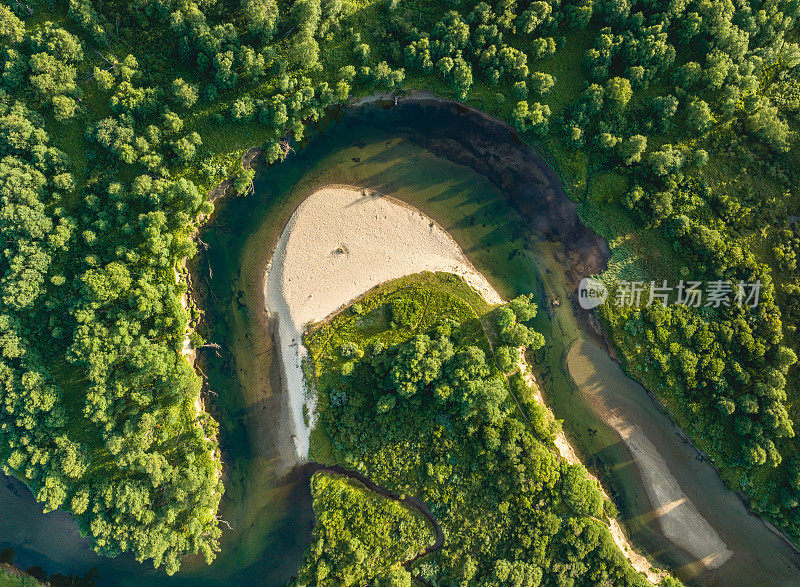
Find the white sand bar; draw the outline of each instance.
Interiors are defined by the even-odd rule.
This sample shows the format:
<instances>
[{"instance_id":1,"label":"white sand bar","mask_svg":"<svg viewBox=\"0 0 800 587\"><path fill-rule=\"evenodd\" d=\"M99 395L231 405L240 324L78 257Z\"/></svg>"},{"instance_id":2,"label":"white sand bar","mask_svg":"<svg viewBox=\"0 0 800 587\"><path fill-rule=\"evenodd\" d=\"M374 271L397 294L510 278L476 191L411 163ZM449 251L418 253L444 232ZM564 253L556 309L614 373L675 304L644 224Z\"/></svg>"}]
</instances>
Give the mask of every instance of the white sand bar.
<instances>
[{"instance_id":1,"label":"white sand bar","mask_svg":"<svg viewBox=\"0 0 800 587\"><path fill-rule=\"evenodd\" d=\"M302 343L302 334L306 325L322 320L371 288L386 281L422 271L444 271L460 275L491 303L502 303L502 299L483 276L474 269L457 244L444 229L418 210L394 199L349 186L329 186L313 193L298 207L283 230L268 268L265 284L265 299L269 316L278 320L278 337L294 429L296 453L300 459L307 458L315 405L314 398L306 390L300 362L307 352ZM303 409L305 403L308 423L304 422Z\"/></svg>"},{"instance_id":2,"label":"white sand bar","mask_svg":"<svg viewBox=\"0 0 800 587\"><path fill-rule=\"evenodd\" d=\"M619 388L620 378L610 379L608 372L603 380L591 369L584 368L585 363L580 357L605 356L604 351L595 345L582 340L573 345L568 353L567 360L569 371L576 385L584 389L601 412L606 414L603 418L619 435L630 452L639 471L653 509L652 514L658 522L664 534L668 539L688 552L709 569L714 569L725 563L733 554L714 529L700 513L672 474L666 461L658 449L639 426L631 422L630 412L638 407L627 402L624 391ZM614 370L621 369L615 365Z\"/></svg>"}]
</instances>

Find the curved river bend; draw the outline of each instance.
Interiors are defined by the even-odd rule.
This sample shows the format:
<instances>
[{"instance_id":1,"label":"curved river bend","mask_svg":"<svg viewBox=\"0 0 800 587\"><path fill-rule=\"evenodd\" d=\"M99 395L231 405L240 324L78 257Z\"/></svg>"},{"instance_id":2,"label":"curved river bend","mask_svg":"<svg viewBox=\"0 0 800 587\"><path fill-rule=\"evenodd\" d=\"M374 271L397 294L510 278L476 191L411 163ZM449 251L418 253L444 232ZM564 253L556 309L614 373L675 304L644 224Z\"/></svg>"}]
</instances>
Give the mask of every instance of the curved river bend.
<instances>
[{"instance_id":1,"label":"curved river bend","mask_svg":"<svg viewBox=\"0 0 800 587\"><path fill-rule=\"evenodd\" d=\"M409 202L439 223L457 241L469 259L504 297L534 291L543 309L536 322L548 345L533 358L547 400L583 460L599 475L621 511L620 519L637 548L690 583L730 585L800 585L800 555L759 520L751 515L671 422L593 339L590 317L566 302L554 307L547 300L571 300L577 279L602 270L608 253L605 243L581 225L555 174L504 126L462 106L430 100L408 100L392 108L374 102L333 115L308 143L280 165L260 171L252 197L224 200L200 236L207 249L191 261L193 291L205 313L208 339L221 344L221 356L202 354L201 363L215 395L205 399L221 426L226 491L220 513L230 525L222 537L222 551L210 568L193 559L173 578L124 556L110 561L93 555L66 513L44 514L21 483L3 478L0 490L0 549L13 548L19 567L41 566L48 573L83 574L95 567L101 584L285 584L298 568L314 522L307 482L314 465L296 466L277 354L264 308L263 275L277 239L296 206L319 186L335 183L364 186ZM708 529L702 548L684 548L674 520L693 520L688 527Z\"/></svg>"}]
</instances>

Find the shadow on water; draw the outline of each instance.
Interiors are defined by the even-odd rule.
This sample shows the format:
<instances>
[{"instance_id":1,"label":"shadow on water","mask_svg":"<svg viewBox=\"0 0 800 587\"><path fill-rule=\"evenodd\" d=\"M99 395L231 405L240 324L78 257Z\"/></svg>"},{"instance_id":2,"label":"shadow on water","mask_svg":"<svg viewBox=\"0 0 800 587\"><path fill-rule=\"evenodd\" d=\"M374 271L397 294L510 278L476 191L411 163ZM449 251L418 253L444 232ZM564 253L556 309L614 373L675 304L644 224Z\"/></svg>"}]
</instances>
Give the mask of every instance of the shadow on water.
<instances>
[{"instance_id":1,"label":"shadow on water","mask_svg":"<svg viewBox=\"0 0 800 587\"><path fill-rule=\"evenodd\" d=\"M303 149L298 149L282 165L260 170L252 196L220 201L213 219L199 235L206 247L189 263L193 294L205 312L200 326L205 338L221 345L220 357L205 351L198 360L208 379L203 401L220 423L226 492L219 513L225 521L221 552L211 567L191 558L173 578L124 556L109 561L93 554L67 513L44 514L23 485L2 478L0 485L0 548L14 548L16 563L23 567L39 565L48 573L82 574L96 566L101 584L284 585L297 570L314 524L307 478L314 467L291 467L292 451L280 371L263 302L263 276L275 242L294 209L315 188L332 182L369 187L414 205L447 229L480 271L506 297L534 291L542 310L535 322L548 344L532 358L547 399L581 456L606 484L636 547L696 584L792 584L798 556L745 510L734 494L726 490L710 465L694 460L670 423L641 388L626 376L604 351L583 350L586 381L575 387L566 360L571 347L586 337L586 319L569 303L578 278L603 270L608 253L607 244L578 222L575 204L566 197L556 175L505 126L459 106L433 101L401 101L397 108L370 105L333 113ZM626 397L626 417L639 426L662 453L678 483L735 555L714 573L701 570L689 554L666 539L650 502L639 467L621 437L605 423L607 415L590 400L604 389L611 399Z\"/></svg>"}]
</instances>

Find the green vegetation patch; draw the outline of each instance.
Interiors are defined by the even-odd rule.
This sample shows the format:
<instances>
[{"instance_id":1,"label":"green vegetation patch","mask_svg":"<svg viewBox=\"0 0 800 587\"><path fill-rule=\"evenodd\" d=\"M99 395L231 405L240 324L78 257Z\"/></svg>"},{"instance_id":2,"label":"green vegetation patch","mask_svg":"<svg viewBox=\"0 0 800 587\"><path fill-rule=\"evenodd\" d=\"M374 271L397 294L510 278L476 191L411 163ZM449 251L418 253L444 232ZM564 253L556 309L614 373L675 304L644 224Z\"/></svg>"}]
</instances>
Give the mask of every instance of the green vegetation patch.
<instances>
[{"instance_id":1,"label":"green vegetation patch","mask_svg":"<svg viewBox=\"0 0 800 587\"><path fill-rule=\"evenodd\" d=\"M18 570L8 566L0 565L0 587L37 587L43 585L37 579Z\"/></svg>"},{"instance_id":2,"label":"green vegetation patch","mask_svg":"<svg viewBox=\"0 0 800 587\"><path fill-rule=\"evenodd\" d=\"M314 327L306 337L306 345L317 363L325 361L324 370L339 369L357 355L362 356L369 346L377 343L385 347L397 345L417 333L424 333L438 323L446 315L464 326L463 332L470 342L483 346L483 352L490 352L479 318L490 310L491 306L459 277L448 273L423 272L411 275L382 284L327 321L323 327ZM357 348L357 352L352 351L353 346Z\"/></svg>"},{"instance_id":3,"label":"green vegetation patch","mask_svg":"<svg viewBox=\"0 0 800 587\"><path fill-rule=\"evenodd\" d=\"M552 443L559 427L547 416L528 420L509 391L509 383L501 369L514 370L512 349L521 346L540 347L545 341L525 324L536 316L536 306L524 295L504 306L492 309L456 275L423 273L382 284L306 335L306 344L313 358L319 400L316 433L326 439L325 450L312 445L312 457L356 469L390 491L423 499L442 526L446 540L442 549L415 563L413 573L435 584L458 584L464 581L529 585L573 580L595 584L643 584L643 580L629 565L612 541L605 522L609 505L581 465L570 465L560 458ZM412 321L392 320L393 308L414 309ZM532 394L517 374L512 377L515 393ZM347 570L378 580L364 565ZM327 573L340 572L326 563ZM350 527L351 534L365 531Z\"/></svg>"},{"instance_id":4,"label":"green vegetation patch","mask_svg":"<svg viewBox=\"0 0 800 587\"><path fill-rule=\"evenodd\" d=\"M411 585L411 576L400 564L417 555L434 541L433 533L424 518L396 501L368 490L357 481L326 472L319 472L312 477L311 486L316 521L306 559L298 574L297 585L345 586L366 584L375 578L379 585Z\"/></svg>"}]
</instances>

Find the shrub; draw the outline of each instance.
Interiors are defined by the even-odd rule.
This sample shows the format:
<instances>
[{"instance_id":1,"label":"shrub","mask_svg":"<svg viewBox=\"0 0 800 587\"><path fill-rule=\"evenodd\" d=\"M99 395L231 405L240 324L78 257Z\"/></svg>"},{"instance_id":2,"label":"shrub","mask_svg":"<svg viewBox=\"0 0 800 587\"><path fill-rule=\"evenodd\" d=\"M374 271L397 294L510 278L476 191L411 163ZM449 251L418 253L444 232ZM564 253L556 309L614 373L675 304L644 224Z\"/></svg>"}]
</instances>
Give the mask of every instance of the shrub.
<instances>
[{"instance_id":1,"label":"shrub","mask_svg":"<svg viewBox=\"0 0 800 587\"><path fill-rule=\"evenodd\" d=\"M393 410L396 404L396 396L389 394L387 394L380 397L377 403L377 409L378 413L385 413Z\"/></svg>"},{"instance_id":2,"label":"shrub","mask_svg":"<svg viewBox=\"0 0 800 587\"><path fill-rule=\"evenodd\" d=\"M360 358L363 357L363 351L355 343L351 342L347 342L340 345L339 350L340 353L343 358L348 359Z\"/></svg>"},{"instance_id":3,"label":"shrub","mask_svg":"<svg viewBox=\"0 0 800 587\"><path fill-rule=\"evenodd\" d=\"M508 346L501 346L496 353L496 359L498 367L504 372L510 372L516 368L519 360L519 353L517 348Z\"/></svg>"},{"instance_id":4,"label":"shrub","mask_svg":"<svg viewBox=\"0 0 800 587\"><path fill-rule=\"evenodd\" d=\"M411 327L416 321L422 308L421 304L416 300L410 300L403 298L398 298L390 301L390 311L392 327Z\"/></svg>"}]
</instances>

